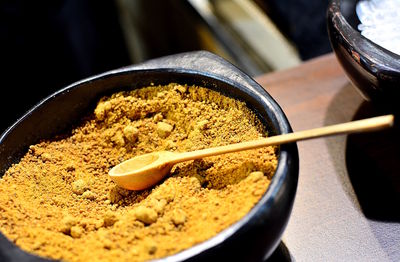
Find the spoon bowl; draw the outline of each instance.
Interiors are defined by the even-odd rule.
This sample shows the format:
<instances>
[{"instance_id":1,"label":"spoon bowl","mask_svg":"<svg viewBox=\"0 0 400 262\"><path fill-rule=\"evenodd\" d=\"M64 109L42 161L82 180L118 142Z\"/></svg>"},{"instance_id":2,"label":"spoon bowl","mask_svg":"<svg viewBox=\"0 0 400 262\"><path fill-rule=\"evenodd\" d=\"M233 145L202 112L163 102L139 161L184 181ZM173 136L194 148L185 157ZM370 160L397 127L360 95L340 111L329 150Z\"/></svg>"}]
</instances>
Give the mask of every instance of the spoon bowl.
<instances>
[{"instance_id":1,"label":"spoon bowl","mask_svg":"<svg viewBox=\"0 0 400 262\"><path fill-rule=\"evenodd\" d=\"M129 190L143 190L154 184L154 181L160 181L169 173L174 163L170 162L179 154L174 152L164 151L159 151L146 154L135 157L121 163L110 170L109 175L116 184L123 185L122 187Z\"/></svg>"}]
</instances>

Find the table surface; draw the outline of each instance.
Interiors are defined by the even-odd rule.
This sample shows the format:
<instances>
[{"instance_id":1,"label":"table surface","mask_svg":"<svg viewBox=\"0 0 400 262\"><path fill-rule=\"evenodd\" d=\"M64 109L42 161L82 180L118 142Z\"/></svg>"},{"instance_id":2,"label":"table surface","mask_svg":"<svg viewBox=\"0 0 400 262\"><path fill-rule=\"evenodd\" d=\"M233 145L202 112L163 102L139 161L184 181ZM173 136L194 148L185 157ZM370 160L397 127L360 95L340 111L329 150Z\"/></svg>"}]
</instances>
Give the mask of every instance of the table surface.
<instances>
[{"instance_id":1,"label":"table surface","mask_svg":"<svg viewBox=\"0 0 400 262\"><path fill-rule=\"evenodd\" d=\"M298 142L300 164L299 181L293 211L282 240L289 251L293 261L400 261L400 219L395 211L399 209L400 176L388 176L397 172L395 168L385 170L387 163L375 159L383 159L379 154L388 153L382 148L382 144L393 144L392 134L384 134L341 136ZM304 63L297 67L260 76L256 79L274 98L281 106L295 131L350 121L358 118L379 115L380 111L374 109L371 103L365 102L357 91L349 82L333 54L329 54ZM395 145L389 149L396 151L390 163L398 162L400 153ZM381 178L389 183L385 185L377 181ZM380 141L371 146L368 141ZM379 193L373 188L381 186Z\"/></svg>"}]
</instances>

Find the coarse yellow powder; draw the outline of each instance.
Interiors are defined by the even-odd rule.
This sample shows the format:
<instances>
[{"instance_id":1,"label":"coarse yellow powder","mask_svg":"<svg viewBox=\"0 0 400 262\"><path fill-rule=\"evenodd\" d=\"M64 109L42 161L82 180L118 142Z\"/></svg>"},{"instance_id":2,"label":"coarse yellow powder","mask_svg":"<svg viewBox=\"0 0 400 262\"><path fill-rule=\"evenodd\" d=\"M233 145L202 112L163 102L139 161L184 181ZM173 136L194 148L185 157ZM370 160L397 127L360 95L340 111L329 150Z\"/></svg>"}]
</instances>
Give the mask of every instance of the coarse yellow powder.
<instances>
[{"instance_id":1,"label":"coarse yellow powder","mask_svg":"<svg viewBox=\"0 0 400 262\"><path fill-rule=\"evenodd\" d=\"M135 156L159 150L188 151L257 139L267 135L265 129L257 118L243 103L224 96L214 91L201 87L170 84L165 86L151 86L102 98L92 114L84 118L81 123L68 134L33 145L19 163L12 166L0 180L0 230L12 241L24 250L41 256L69 261L140 261L164 257L181 251L210 238L240 219L254 206L266 190L277 166L277 147L269 147L185 162L175 166L168 177L154 188L138 192L125 190L117 187L108 176L109 169L121 162Z\"/></svg>"}]
</instances>

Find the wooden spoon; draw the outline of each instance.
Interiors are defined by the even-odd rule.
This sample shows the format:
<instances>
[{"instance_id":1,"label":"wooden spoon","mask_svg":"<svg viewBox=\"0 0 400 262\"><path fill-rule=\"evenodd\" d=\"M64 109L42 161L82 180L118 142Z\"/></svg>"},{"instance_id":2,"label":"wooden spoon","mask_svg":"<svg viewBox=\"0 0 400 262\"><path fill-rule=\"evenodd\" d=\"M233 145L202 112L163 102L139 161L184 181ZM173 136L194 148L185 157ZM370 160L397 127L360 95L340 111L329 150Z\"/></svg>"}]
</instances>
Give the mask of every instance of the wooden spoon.
<instances>
[{"instance_id":1,"label":"wooden spoon","mask_svg":"<svg viewBox=\"0 0 400 262\"><path fill-rule=\"evenodd\" d=\"M109 172L111 179L120 187L131 190L140 190L148 188L156 184L166 176L170 171L173 165L181 162L191 160L233 152L287 143L326 136L380 130L392 126L394 122L394 115L387 115L335 125L269 137L267 138L223 146L194 151L178 153L165 151L155 152L135 157L123 162L112 168Z\"/></svg>"}]
</instances>

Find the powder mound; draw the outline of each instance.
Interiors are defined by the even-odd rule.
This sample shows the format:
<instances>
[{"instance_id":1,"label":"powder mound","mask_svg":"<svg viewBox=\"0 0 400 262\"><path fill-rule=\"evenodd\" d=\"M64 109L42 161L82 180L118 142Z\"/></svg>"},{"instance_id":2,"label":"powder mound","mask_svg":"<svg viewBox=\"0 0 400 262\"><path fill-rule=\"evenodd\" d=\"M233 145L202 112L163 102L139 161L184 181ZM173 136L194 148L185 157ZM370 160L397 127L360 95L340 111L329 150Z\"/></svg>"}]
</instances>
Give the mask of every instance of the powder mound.
<instances>
[{"instance_id":1,"label":"powder mound","mask_svg":"<svg viewBox=\"0 0 400 262\"><path fill-rule=\"evenodd\" d=\"M64 134L31 146L23 158L9 169L0 180L0 230L12 241L22 249L40 256L65 261L146 261L174 254L212 237L242 218L259 200L265 192L275 171L278 160L276 153L278 147L269 147L185 162L175 165L168 176L158 185L153 188L138 192L125 190L115 185L107 175L110 168L132 157L155 151L167 150L180 152L230 144L265 137L267 132L257 117L246 107L245 103L229 98L209 89L172 83L164 86L151 86L115 94L101 99L91 114L87 115L69 134Z\"/></svg>"},{"instance_id":2,"label":"powder mound","mask_svg":"<svg viewBox=\"0 0 400 262\"><path fill-rule=\"evenodd\" d=\"M118 221L118 219L115 213L110 211L109 211L105 213L103 218L104 224L105 227L112 226Z\"/></svg>"},{"instance_id":3,"label":"powder mound","mask_svg":"<svg viewBox=\"0 0 400 262\"><path fill-rule=\"evenodd\" d=\"M177 210L174 210L171 218L173 223L176 225L180 225L184 224L186 220L186 216L185 212L179 209L175 209Z\"/></svg>"},{"instance_id":4,"label":"powder mound","mask_svg":"<svg viewBox=\"0 0 400 262\"><path fill-rule=\"evenodd\" d=\"M82 195L87 189L89 189L87 182L82 179L78 179L72 183L72 192L78 195Z\"/></svg>"},{"instance_id":5,"label":"powder mound","mask_svg":"<svg viewBox=\"0 0 400 262\"><path fill-rule=\"evenodd\" d=\"M157 131L158 135L162 138L164 138L168 137L171 133L173 129L173 126L167 123L163 122L158 122L157 125Z\"/></svg>"},{"instance_id":6,"label":"powder mound","mask_svg":"<svg viewBox=\"0 0 400 262\"><path fill-rule=\"evenodd\" d=\"M157 221L158 216L156 211L150 208L142 206L139 206L135 211L136 218L140 221L148 225L153 223Z\"/></svg>"}]
</instances>

